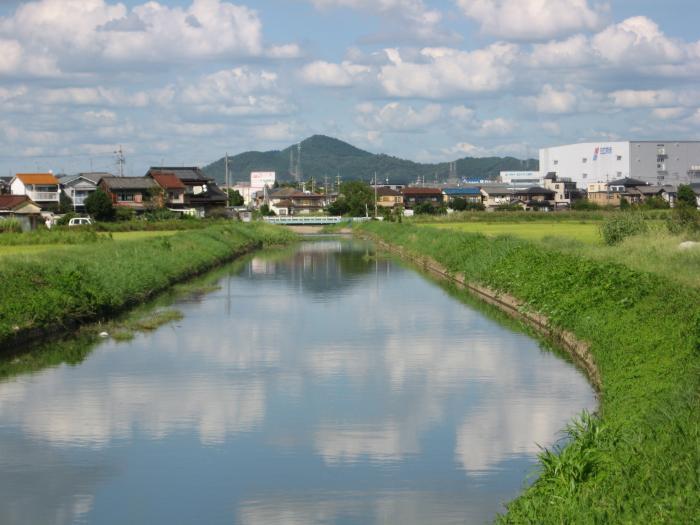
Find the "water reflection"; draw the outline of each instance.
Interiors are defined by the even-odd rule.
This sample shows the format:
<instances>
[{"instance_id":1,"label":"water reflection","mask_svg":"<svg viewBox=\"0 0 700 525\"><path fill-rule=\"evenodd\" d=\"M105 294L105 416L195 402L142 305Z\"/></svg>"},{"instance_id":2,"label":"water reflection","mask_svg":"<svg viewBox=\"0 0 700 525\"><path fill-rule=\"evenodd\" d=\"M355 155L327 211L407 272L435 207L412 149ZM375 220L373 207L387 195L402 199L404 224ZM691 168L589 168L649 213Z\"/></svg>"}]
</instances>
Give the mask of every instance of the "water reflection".
<instances>
[{"instance_id":1,"label":"water reflection","mask_svg":"<svg viewBox=\"0 0 700 525\"><path fill-rule=\"evenodd\" d=\"M198 508L197 522L284 523L458 523L487 520L518 490L538 451L537 444L550 445L570 416L594 405L593 393L579 373L520 333L514 333L455 300L434 284L390 261L375 257L366 243L323 241L256 256L223 272L219 291L180 300L177 306L186 315L182 321L125 343L105 342L79 366L60 366L0 382L0 450L22 442L11 462L3 453L0 464L1 480L17 469L23 472L28 482L0 492L0 508L15 508L2 523L81 521L115 523L127 521L170 522ZM45 481L63 471L67 480L64 489L48 498ZM140 499L147 478L147 491L168 494L169 498ZM138 508L127 511L110 494L122 501L139 500ZM38 509L51 519L26 521ZM86 464L91 466L82 478L73 474Z\"/></svg>"}]
</instances>

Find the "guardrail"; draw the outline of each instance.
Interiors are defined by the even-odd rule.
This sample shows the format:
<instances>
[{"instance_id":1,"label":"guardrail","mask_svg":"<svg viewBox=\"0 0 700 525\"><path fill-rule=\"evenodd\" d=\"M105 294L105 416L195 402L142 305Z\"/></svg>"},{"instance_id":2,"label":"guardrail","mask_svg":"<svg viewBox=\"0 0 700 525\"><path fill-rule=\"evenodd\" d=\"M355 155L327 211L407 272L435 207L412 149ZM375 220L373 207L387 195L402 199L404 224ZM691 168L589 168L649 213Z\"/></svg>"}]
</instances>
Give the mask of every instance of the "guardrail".
<instances>
[{"instance_id":1,"label":"guardrail","mask_svg":"<svg viewBox=\"0 0 700 525\"><path fill-rule=\"evenodd\" d=\"M270 217L264 217L263 220L268 223L272 224L295 225L319 225L334 224L342 222L344 220L348 220L340 216L274 216Z\"/></svg>"}]
</instances>

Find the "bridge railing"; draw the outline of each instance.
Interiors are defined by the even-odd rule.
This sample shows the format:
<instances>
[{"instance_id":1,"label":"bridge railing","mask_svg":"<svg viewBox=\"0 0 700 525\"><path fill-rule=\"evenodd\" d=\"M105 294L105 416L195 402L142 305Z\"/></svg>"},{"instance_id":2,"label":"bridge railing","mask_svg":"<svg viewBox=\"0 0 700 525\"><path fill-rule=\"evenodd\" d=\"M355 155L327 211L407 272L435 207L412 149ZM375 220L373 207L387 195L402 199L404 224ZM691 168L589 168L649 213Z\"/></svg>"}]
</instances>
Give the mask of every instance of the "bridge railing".
<instances>
[{"instance_id":1,"label":"bridge railing","mask_svg":"<svg viewBox=\"0 0 700 525\"><path fill-rule=\"evenodd\" d=\"M271 224L298 225L302 225L307 224L311 225L334 224L342 222L344 219L340 216L274 216L270 217L264 217L264 221Z\"/></svg>"}]
</instances>

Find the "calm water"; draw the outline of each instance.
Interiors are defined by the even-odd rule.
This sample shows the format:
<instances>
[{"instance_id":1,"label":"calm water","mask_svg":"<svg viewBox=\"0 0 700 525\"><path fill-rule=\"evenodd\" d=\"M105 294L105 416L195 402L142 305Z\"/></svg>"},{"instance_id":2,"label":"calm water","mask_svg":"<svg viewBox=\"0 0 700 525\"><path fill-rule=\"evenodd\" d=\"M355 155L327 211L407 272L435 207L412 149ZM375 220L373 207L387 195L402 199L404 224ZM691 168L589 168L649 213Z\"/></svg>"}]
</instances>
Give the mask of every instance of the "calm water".
<instances>
[{"instance_id":1,"label":"calm water","mask_svg":"<svg viewBox=\"0 0 700 525\"><path fill-rule=\"evenodd\" d=\"M516 494L534 467L538 444L550 445L560 437L559 430L582 409L596 407L593 392L579 371L523 334L515 332L465 304L411 269L374 257L368 245L351 241L324 240L306 243L287 251L262 253L221 273L218 292L178 299L173 306L183 311L185 319L122 344L106 339L85 356L66 355L71 363L5 379L0 384L0 524L96 523L101 524L415 524L482 523L491 519Z\"/></svg>"}]
</instances>

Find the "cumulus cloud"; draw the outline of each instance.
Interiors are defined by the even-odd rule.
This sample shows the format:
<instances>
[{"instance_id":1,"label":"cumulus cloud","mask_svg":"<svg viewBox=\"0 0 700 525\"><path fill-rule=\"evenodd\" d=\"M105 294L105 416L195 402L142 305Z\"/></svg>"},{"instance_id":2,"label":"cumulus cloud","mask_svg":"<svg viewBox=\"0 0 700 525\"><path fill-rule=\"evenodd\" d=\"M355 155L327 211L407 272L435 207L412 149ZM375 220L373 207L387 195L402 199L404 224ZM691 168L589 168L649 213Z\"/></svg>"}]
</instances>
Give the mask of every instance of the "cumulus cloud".
<instances>
[{"instance_id":1,"label":"cumulus cloud","mask_svg":"<svg viewBox=\"0 0 700 525\"><path fill-rule=\"evenodd\" d=\"M392 96L404 97L437 98L463 93L496 91L508 85L513 80L513 73L509 67L517 57L518 47L512 44L496 43L485 48L472 51L466 51L450 48L423 48L420 53L422 61L405 62L397 50L386 50L391 63L382 67L379 76L379 80L385 92Z\"/></svg>"},{"instance_id":2,"label":"cumulus cloud","mask_svg":"<svg viewBox=\"0 0 700 525\"><path fill-rule=\"evenodd\" d=\"M602 26L606 14L609 8L607 4L589 5L588 0L457 0L457 4L467 16L473 19L480 25L482 32L507 39L536 40L549 38L559 35L584 30L595 30Z\"/></svg>"},{"instance_id":3,"label":"cumulus cloud","mask_svg":"<svg viewBox=\"0 0 700 525\"><path fill-rule=\"evenodd\" d=\"M381 107L377 107L370 103L359 104L356 108L359 114L358 121L363 127L380 131L410 131L422 129L438 121L442 115L442 107L437 104L428 104L421 108L415 109L414 107L396 102L392 102Z\"/></svg>"},{"instance_id":4,"label":"cumulus cloud","mask_svg":"<svg viewBox=\"0 0 700 525\"><path fill-rule=\"evenodd\" d=\"M674 63L683 59L686 54L680 45L667 37L661 32L657 24L645 16L638 16L627 19L620 23L610 26L593 37L591 42L594 49L601 57L614 64L623 64L631 62L636 64L643 63L647 64Z\"/></svg>"},{"instance_id":5,"label":"cumulus cloud","mask_svg":"<svg viewBox=\"0 0 700 525\"><path fill-rule=\"evenodd\" d=\"M598 93L592 90L571 84L567 84L561 87L556 87L550 84L545 84L537 95L521 98L525 105L538 113L551 114L568 114L582 111L599 109L604 102L603 97Z\"/></svg>"},{"instance_id":6,"label":"cumulus cloud","mask_svg":"<svg viewBox=\"0 0 700 525\"><path fill-rule=\"evenodd\" d=\"M322 61L315 61L304 66L301 71L301 76L304 82L314 85L330 87L348 87L360 81L371 69L367 66L355 64L348 61L344 61L339 64Z\"/></svg>"},{"instance_id":7,"label":"cumulus cloud","mask_svg":"<svg viewBox=\"0 0 700 525\"><path fill-rule=\"evenodd\" d=\"M267 47L263 42L261 22L255 10L220 0L195 0L187 7L172 7L153 1L138 5L129 10L122 4L111 4L104 0L67 1L63 0L39 0L21 4L13 14L0 19L0 74L26 73L27 63L33 64L31 73L55 74L57 68L65 72L93 71L101 61L121 63L175 63L193 59L200 60L247 56L258 57L264 56L287 58L299 55L298 45L290 44Z\"/></svg>"}]
</instances>

